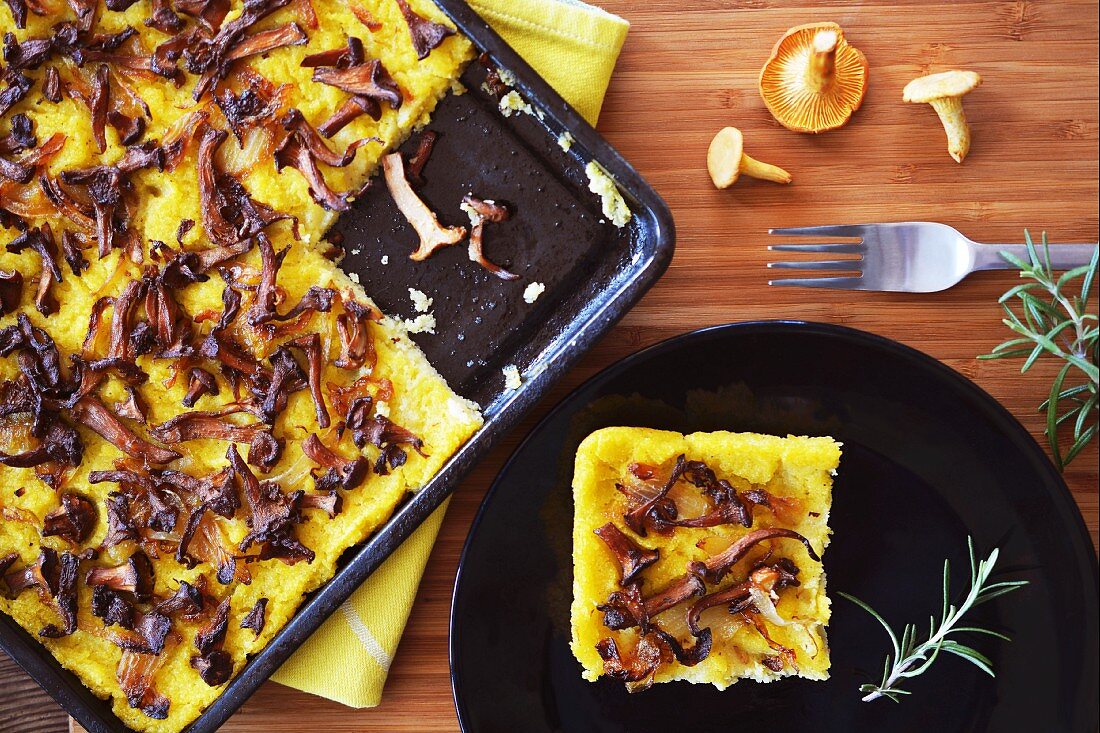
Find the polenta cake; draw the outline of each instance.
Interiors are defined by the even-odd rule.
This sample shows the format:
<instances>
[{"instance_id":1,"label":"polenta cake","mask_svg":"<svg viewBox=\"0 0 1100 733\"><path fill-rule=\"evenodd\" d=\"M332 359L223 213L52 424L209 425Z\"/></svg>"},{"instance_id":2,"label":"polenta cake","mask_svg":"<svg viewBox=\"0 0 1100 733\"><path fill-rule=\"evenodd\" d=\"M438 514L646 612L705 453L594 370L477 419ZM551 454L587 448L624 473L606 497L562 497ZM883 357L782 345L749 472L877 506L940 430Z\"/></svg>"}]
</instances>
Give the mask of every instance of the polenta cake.
<instances>
[{"instance_id":1,"label":"polenta cake","mask_svg":"<svg viewBox=\"0 0 1100 733\"><path fill-rule=\"evenodd\" d=\"M307 594L333 576L340 555L380 526L404 497L422 487L482 423L477 406L456 395L412 343L401 323L386 316L336 264L341 248L324 237L388 153L423 124L474 53L428 0L8 0L0 5L3 57L0 67L0 569L0 606L136 730L175 733L197 717L245 663L285 625Z\"/></svg>"},{"instance_id":2,"label":"polenta cake","mask_svg":"<svg viewBox=\"0 0 1100 733\"><path fill-rule=\"evenodd\" d=\"M593 681L605 676L624 682L631 691L674 680L713 684L721 690L745 677L766 683L789 675L826 680L830 664L825 630L830 611L820 557L828 543L832 477L841 459L840 445L830 438L787 437L725 432L683 434L649 429L617 427L602 429L587 437L577 451L573 487L575 507L573 550L572 652L583 667L583 678Z\"/></svg>"}]
</instances>

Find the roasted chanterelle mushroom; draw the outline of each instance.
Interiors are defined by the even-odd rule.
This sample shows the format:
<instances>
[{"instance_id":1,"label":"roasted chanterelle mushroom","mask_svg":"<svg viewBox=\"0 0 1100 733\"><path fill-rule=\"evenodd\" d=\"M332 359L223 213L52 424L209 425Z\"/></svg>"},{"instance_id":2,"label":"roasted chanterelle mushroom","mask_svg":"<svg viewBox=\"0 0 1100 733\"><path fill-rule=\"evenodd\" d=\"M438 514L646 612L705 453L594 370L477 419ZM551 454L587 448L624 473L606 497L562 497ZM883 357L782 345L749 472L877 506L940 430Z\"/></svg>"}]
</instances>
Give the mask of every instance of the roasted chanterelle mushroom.
<instances>
[{"instance_id":1,"label":"roasted chanterelle mushroom","mask_svg":"<svg viewBox=\"0 0 1100 733\"><path fill-rule=\"evenodd\" d=\"M981 84L982 79L976 72L953 70L920 77L908 83L903 91L903 101L911 103L929 103L937 113L946 131L948 142L948 152L955 161L961 163L968 153L971 141L970 130L962 105L962 97Z\"/></svg>"},{"instance_id":2,"label":"roasted chanterelle mushroom","mask_svg":"<svg viewBox=\"0 0 1100 733\"><path fill-rule=\"evenodd\" d=\"M793 27L779 40L761 71L758 85L762 98L776 120L792 131L816 133L843 126L862 103L866 89L868 66L865 56L847 42L840 27L834 23L818 23Z\"/></svg>"},{"instance_id":3,"label":"roasted chanterelle mushroom","mask_svg":"<svg viewBox=\"0 0 1100 733\"><path fill-rule=\"evenodd\" d=\"M715 186L720 189L728 188L742 175L784 184L790 183L792 179L788 172L779 167L758 161L743 152L743 134L735 127L725 127L715 136L708 151L707 163L708 169Z\"/></svg>"}]
</instances>

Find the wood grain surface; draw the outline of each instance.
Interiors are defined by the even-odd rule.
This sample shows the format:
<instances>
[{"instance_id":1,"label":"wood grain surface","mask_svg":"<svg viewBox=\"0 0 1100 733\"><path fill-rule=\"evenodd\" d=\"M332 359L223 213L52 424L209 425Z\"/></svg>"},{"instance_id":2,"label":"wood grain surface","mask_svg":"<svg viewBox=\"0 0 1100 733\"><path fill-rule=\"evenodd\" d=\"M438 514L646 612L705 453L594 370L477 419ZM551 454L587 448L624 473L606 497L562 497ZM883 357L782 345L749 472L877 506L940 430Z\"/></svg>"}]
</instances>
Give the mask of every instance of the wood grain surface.
<instances>
[{"instance_id":1,"label":"wood grain surface","mask_svg":"<svg viewBox=\"0 0 1100 733\"><path fill-rule=\"evenodd\" d=\"M381 707L358 711L269 682L223 729L235 733L266 731L456 731L448 674L447 645L448 606L460 550L476 508L501 465L533 423L571 389L609 364L657 341L699 327L739 320L789 318L839 323L881 334L928 352L968 376L999 399L1042 441L1042 422L1036 410L1049 385L1050 366L1020 376L1017 364L974 360L1006 337L996 298L1016 281L1010 272L976 275L948 293L918 296L767 288L767 227L919 219L945 221L980 242L1020 242L1024 229L1049 232L1054 243L1098 240L1098 7L1095 0L976 2L772 2L768 0L602 0L605 7L630 19L632 26L599 127L669 202L676 218L679 244L671 269L651 293L581 363L457 491L395 662ZM864 105L846 128L818 136L790 133L772 120L755 90L758 68L786 27L818 20L836 20L870 61L870 85ZM901 87L918 74L952 67L980 71L985 83L965 100L975 139L970 156L962 166L948 158L942 129L930 107L901 103ZM714 191L704 169L705 152L712 135L725 124L742 128L750 155L787 168L795 179L789 187L743 179L729 191ZM41 712L41 718L15 718L4 708L0 731L52 732L64 729L64 718L44 694L32 692L5 659L0 671L6 699L18 696L22 709ZM1098 461L1095 443L1065 475L1096 543Z\"/></svg>"}]
</instances>

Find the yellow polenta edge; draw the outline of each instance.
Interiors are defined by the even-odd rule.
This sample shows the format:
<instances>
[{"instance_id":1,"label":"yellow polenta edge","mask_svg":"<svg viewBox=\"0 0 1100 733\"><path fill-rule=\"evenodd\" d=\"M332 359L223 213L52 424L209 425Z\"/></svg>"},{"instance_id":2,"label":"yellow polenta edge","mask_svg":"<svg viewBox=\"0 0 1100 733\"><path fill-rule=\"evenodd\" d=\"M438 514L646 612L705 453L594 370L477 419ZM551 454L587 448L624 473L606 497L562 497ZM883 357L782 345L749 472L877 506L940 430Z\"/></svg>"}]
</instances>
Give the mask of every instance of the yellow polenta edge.
<instances>
[{"instance_id":1,"label":"yellow polenta edge","mask_svg":"<svg viewBox=\"0 0 1100 733\"><path fill-rule=\"evenodd\" d=\"M621 526L627 500L614 488L631 462L666 465L683 453L688 460L701 460L739 489L756 486L780 497L800 499L805 512L794 526L779 523L764 510L756 510L753 529L766 526L785 526L803 534L820 554L828 544L832 478L841 457L841 445L829 437L779 437L749 433L715 432L689 434L633 427L609 427L590 434L577 449L573 482L574 512L573 543L574 581L571 611L572 651L581 665L583 678L594 681L603 675L603 663L595 647L600 638L615 637L621 646L631 647L638 634L633 630L612 632L602 625L602 613L595 608L619 588L618 567L611 552L592 531L610 520ZM798 542L782 540L772 543L777 555L792 559L799 568L800 587L781 590L777 611L785 619L796 622L785 628L768 627L773 639L795 650L797 670L771 671L758 661L772 652L752 626L712 623L714 645L711 654L697 666L662 665L653 679L657 683L677 680L713 684L721 690L745 677L766 683L790 675L826 680L830 663L825 628L831 615L824 571ZM736 524L707 529L677 528L669 538L650 533L645 539L630 535L640 546L661 549L661 559L643 573L645 593L653 593L685 570L689 560L703 560L750 531ZM685 628L676 626L682 604L657 617L660 624L673 627L682 642L691 642ZM745 579L748 559L737 564L722 588Z\"/></svg>"}]
</instances>

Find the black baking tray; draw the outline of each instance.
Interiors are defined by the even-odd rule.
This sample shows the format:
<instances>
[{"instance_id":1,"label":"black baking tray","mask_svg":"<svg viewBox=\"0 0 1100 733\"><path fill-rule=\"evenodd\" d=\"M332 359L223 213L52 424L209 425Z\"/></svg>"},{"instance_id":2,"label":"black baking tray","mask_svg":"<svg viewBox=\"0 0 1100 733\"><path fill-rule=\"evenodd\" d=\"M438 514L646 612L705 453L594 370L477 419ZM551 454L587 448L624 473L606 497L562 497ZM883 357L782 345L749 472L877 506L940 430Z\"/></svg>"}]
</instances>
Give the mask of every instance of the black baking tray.
<instances>
[{"instance_id":1,"label":"black baking tray","mask_svg":"<svg viewBox=\"0 0 1100 733\"><path fill-rule=\"evenodd\" d=\"M465 192L509 203L515 212L512 221L487 227L485 248L490 258L522 276L516 283L503 282L468 260L465 245L452 246L420 264L407 259L417 240L381 185L369 190L337 224L347 253L343 268L356 274L367 291L388 314L414 317L408 288L416 288L432 298L437 333L413 336L453 389L482 406L485 424L422 490L397 509L391 519L365 543L347 550L334 577L305 601L295 616L185 731L189 733L214 732L451 493L474 465L613 324L621 318L668 267L674 248L674 222L664 202L636 171L492 30L461 0L437 0L437 4L495 65L513 72L516 88L537 114L501 115L496 100L483 86L487 67L473 62L463 77L466 93L447 95L427 127L439 134L419 192L446 224L466 224L457 206ZM0 615L0 646L82 725L94 733L129 731L110 709L9 617ZM604 220L598 198L589 191L585 165L595 159L617 184L634 215L627 228L619 229ZM515 364L525 376L519 390L506 391L502 367ZM522 300L526 283L542 282L547 290L531 305ZM559 134L568 131L575 141L567 152L558 143ZM403 149L410 152L417 143L415 134Z\"/></svg>"}]
</instances>

